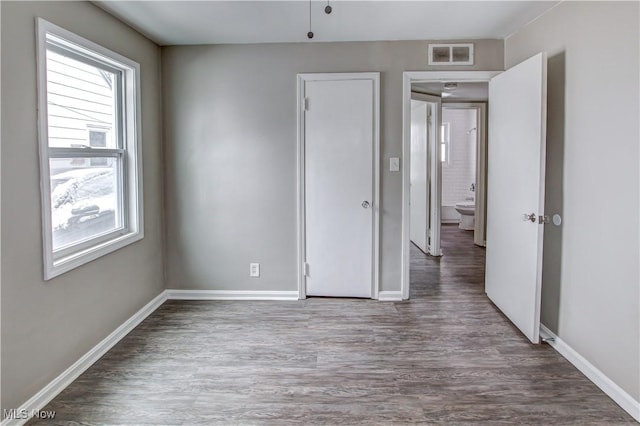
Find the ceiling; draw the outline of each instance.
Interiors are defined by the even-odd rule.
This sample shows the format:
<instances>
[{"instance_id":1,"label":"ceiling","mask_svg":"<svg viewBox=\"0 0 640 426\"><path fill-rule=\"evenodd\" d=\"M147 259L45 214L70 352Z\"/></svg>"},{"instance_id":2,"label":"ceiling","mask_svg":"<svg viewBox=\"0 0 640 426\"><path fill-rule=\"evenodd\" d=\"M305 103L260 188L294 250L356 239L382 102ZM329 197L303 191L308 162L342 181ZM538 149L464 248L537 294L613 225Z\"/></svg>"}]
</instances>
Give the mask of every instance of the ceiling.
<instances>
[{"instance_id":1,"label":"ceiling","mask_svg":"<svg viewBox=\"0 0 640 426\"><path fill-rule=\"evenodd\" d=\"M411 87L412 91L438 96L442 96L444 102L459 101L488 101L488 82L458 82L456 88L445 90L443 82L430 82L428 83L412 83Z\"/></svg>"},{"instance_id":2,"label":"ceiling","mask_svg":"<svg viewBox=\"0 0 640 426\"><path fill-rule=\"evenodd\" d=\"M348 41L423 40L503 39L559 3L555 1L346 1L330 0L333 11L329 16L323 12L327 2L314 0L311 5L312 17L313 42ZM103 0L94 3L133 27L160 45L260 43L279 42L306 42L309 29L309 1L139 1Z\"/></svg>"}]
</instances>

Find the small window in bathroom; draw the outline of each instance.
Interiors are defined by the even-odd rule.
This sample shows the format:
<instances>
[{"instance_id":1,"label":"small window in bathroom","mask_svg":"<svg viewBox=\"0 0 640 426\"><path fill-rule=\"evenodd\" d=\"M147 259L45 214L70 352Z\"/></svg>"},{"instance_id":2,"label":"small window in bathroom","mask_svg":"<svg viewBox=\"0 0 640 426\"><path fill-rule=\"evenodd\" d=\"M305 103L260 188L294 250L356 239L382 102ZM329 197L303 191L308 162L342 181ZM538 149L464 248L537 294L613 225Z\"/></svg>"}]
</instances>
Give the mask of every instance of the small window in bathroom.
<instances>
[{"instance_id":1,"label":"small window in bathroom","mask_svg":"<svg viewBox=\"0 0 640 426\"><path fill-rule=\"evenodd\" d=\"M449 150L450 128L450 122L443 122L441 126L440 149L440 157L442 163L449 163Z\"/></svg>"}]
</instances>

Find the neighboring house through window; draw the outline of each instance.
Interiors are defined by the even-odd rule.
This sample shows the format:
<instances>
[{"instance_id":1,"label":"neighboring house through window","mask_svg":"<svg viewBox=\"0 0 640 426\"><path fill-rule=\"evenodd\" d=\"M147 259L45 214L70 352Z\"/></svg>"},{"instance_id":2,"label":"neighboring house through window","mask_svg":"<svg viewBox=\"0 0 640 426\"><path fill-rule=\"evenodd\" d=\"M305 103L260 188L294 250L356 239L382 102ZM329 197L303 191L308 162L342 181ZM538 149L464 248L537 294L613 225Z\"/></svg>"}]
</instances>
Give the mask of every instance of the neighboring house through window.
<instances>
[{"instance_id":1,"label":"neighboring house through window","mask_svg":"<svg viewBox=\"0 0 640 426\"><path fill-rule=\"evenodd\" d=\"M142 183L139 130L139 64L39 18L38 19L38 56L40 123L40 146L42 190L45 279L49 279L142 238Z\"/></svg>"}]
</instances>

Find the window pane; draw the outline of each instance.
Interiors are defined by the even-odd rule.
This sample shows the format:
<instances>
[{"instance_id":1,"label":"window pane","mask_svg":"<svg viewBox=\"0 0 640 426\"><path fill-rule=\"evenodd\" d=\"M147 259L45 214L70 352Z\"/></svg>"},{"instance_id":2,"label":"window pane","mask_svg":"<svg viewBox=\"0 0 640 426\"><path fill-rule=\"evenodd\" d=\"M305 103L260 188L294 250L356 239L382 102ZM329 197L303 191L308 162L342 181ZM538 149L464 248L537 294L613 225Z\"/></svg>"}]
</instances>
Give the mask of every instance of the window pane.
<instances>
[{"instance_id":1,"label":"window pane","mask_svg":"<svg viewBox=\"0 0 640 426\"><path fill-rule=\"evenodd\" d=\"M60 158L50 159L53 245L54 251L68 245L77 243L82 241L117 229L122 227L120 209L118 208L120 196L118 173L120 167L119 158ZM100 166L91 165L100 162Z\"/></svg>"},{"instance_id":2,"label":"window pane","mask_svg":"<svg viewBox=\"0 0 640 426\"><path fill-rule=\"evenodd\" d=\"M53 50L47 50L47 98L49 147L83 147L87 146L100 147L92 144L92 133L96 133L96 127L103 134L104 140L103 148L117 148L116 136L117 132L116 96L118 75L89 64L61 54Z\"/></svg>"}]
</instances>

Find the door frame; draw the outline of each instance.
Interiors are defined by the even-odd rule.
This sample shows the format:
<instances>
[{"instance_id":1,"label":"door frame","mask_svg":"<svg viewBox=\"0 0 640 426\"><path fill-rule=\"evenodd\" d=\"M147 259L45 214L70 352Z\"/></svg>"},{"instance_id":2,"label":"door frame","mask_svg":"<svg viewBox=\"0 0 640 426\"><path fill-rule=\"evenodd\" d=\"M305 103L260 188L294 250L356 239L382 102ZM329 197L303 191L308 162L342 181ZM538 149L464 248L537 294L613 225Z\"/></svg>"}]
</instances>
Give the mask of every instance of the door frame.
<instances>
[{"instance_id":1,"label":"door frame","mask_svg":"<svg viewBox=\"0 0 640 426\"><path fill-rule=\"evenodd\" d=\"M403 138L402 153L404 166L402 172L402 234L401 238L402 242L401 262L402 266L401 285L401 292L403 301L409 299L410 289L410 211L409 203L410 195L410 152L411 124L410 120L411 102L411 84L421 82L487 82L504 71L412 71L403 73L403 104L402 108L403 124ZM435 213L435 220L439 222L441 215L440 209L434 209ZM440 159L439 144L436 144L436 158ZM440 195L438 190L438 197L436 205L440 205Z\"/></svg>"},{"instance_id":2,"label":"door frame","mask_svg":"<svg viewBox=\"0 0 640 426\"><path fill-rule=\"evenodd\" d=\"M305 194L305 83L313 81L360 80L371 80L373 84L373 156L373 197L371 204L373 215L372 244L372 299L378 299L379 295L379 225L380 203L380 106L380 72L360 72L358 73L305 73L297 74L297 223L298 297L301 300L306 298L306 271L305 263L306 259Z\"/></svg>"}]
</instances>

